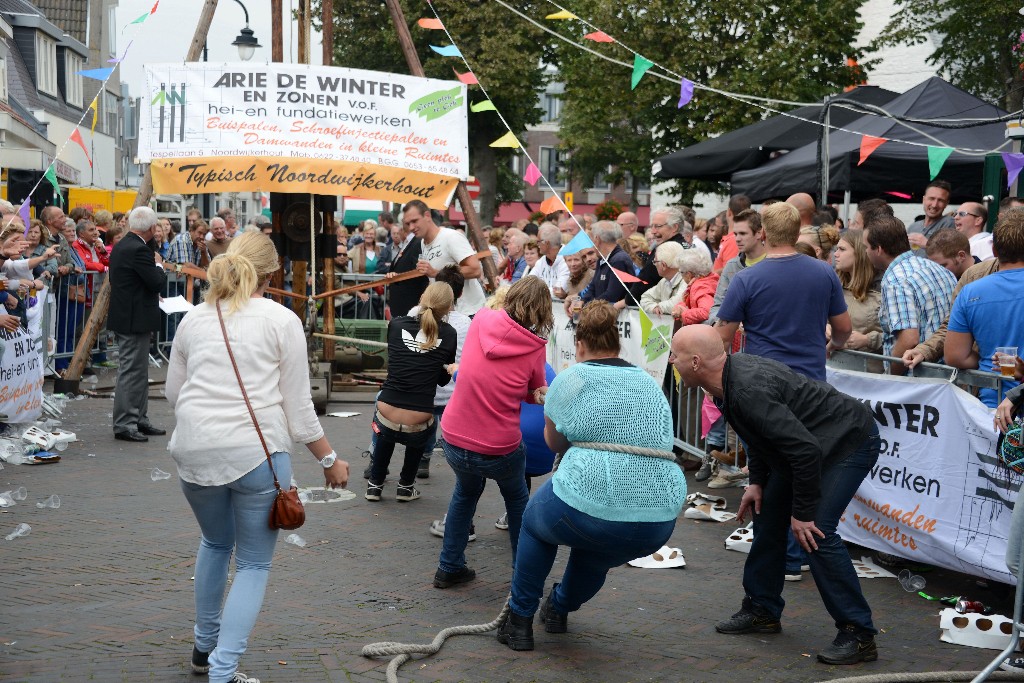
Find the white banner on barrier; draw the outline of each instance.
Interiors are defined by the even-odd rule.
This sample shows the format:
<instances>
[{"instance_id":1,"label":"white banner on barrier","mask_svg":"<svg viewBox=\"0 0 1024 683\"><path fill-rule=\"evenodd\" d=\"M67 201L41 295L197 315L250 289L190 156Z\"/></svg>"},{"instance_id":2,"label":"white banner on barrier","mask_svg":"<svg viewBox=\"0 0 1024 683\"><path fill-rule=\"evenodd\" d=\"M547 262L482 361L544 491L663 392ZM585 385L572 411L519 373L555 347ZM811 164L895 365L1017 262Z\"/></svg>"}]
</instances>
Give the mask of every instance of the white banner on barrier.
<instances>
[{"instance_id":1,"label":"white banner on barrier","mask_svg":"<svg viewBox=\"0 0 1024 683\"><path fill-rule=\"evenodd\" d=\"M877 550L979 576L985 576L1006 583L1015 583L1005 565L1005 551L1012 511L1022 479L999 464L991 411L969 394L944 381L905 378L829 369L828 381L839 390L868 404L875 417L882 441L879 460L864 481L844 515L839 528L843 539Z\"/></svg>"},{"instance_id":2,"label":"white banner on barrier","mask_svg":"<svg viewBox=\"0 0 1024 683\"><path fill-rule=\"evenodd\" d=\"M0 330L0 414L5 415L5 421L15 423L32 421L40 415L42 406L43 366L40 342L37 339L37 333L30 333L20 326L16 331Z\"/></svg>"},{"instance_id":3,"label":"white banner on barrier","mask_svg":"<svg viewBox=\"0 0 1024 683\"><path fill-rule=\"evenodd\" d=\"M668 342L671 338L673 322L670 316L649 315L637 309L623 309L618 316L618 326L621 348L619 357L647 371L660 385L664 380L669 349ZM575 333L576 325L566 313L561 302L555 301L553 305L554 328L548 340L547 351L547 360L557 374L575 363Z\"/></svg>"}]
</instances>

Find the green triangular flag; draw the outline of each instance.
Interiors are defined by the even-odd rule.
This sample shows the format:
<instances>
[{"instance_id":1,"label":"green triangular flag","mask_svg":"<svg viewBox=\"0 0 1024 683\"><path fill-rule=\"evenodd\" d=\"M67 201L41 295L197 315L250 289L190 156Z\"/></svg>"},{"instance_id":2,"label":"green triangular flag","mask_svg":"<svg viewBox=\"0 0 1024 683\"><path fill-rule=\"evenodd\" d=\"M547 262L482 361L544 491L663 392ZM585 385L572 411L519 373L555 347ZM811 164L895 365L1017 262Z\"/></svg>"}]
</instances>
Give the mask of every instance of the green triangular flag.
<instances>
[{"instance_id":1,"label":"green triangular flag","mask_svg":"<svg viewBox=\"0 0 1024 683\"><path fill-rule=\"evenodd\" d=\"M147 12L131 22L130 21L130 25L139 24L143 23L147 19L151 12Z\"/></svg>"},{"instance_id":2,"label":"green triangular flag","mask_svg":"<svg viewBox=\"0 0 1024 683\"><path fill-rule=\"evenodd\" d=\"M653 62L637 54L635 55L631 82L631 89L635 89L645 73L652 67L655 66Z\"/></svg>"},{"instance_id":3,"label":"green triangular flag","mask_svg":"<svg viewBox=\"0 0 1024 683\"><path fill-rule=\"evenodd\" d=\"M44 174L44 178L50 182L53 187L55 196L62 205L63 202L60 188L53 165L51 165Z\"/></svg>"},{"instance_id":4,"label":"green triangular flag","mask_svg":"<svg viewBox=\"0 0 1024 683\"><path fill-rule=\"evenodd\" d=\"M496 111L496 108L492 101L488 99L474 104L470 106L471 112L476 113L486 111Z\"/></svg>"},{"instance_id":5,"label":"green triangular flag","mask_svg":"<svg viewBox=\"0 0 1024 683\"><path fill-rule=\"evenodd\" d=\"M955 149L948 147L940 147L928 146L927 149L930 174L930 180L934 180L938 175L947 159Z\"/></svg>"}]
</instances>

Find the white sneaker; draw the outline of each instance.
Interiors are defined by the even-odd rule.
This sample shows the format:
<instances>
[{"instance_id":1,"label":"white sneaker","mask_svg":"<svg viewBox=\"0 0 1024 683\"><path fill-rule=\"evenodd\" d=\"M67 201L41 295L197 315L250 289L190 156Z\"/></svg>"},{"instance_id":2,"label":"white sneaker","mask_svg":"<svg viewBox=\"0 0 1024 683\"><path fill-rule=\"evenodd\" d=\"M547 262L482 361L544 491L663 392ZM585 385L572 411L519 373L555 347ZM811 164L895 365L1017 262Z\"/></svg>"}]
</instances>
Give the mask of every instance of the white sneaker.
<instances>
[{"instance_id":1,"label":"white sneaker","mask_svg":"<svg viewBox=\"0 0 1024 683\"><path fill-rule=\"evenodd\" d=\"M495 527L500 530L508 530L509 527L508 522L508 513L506 512L498 518L495 523Z\"/></svg>"},{"instance_id":2,"label":"white sneaker","mask_svg":"<svg viewBox=\"0 0 1024 683\"><path fill-rule=\"evenodd\" d=\"M802 581L802 574L798 573L791 574L787 573L785 576L785 582L797 582Z\"/></svg>"},{"instance_id":3,"label":"white sneaker","mask_svg":"<svg viewBox=\"0 0 1024 683\"><path fill-rule=\"evenodd\" d=\"M1024 656L1018 655L1009 657L1000 664L998 668L1003 671L1020 672L1024 671Z\"/></svg>"},{"instance_id":4,"label":"white sneaker","mask_svg":"<svg viewBox=\"0 0 1024 683\"><path fill-rule=\"evenodd\" d=\"M446 514L441 520L433 520L429 528L429 533L437 537L444 538ZM471 527L468 539L471 542L476 540L477 536L475 532L475 525L471 526Z\"/></svg>"},{"instance_id":5,"label":"white sneaker","mask_svg":"<svg viewBox=\"0 0 1024 683\"><path fill-rule=\"evenodd\" d=\"M250 677L243 673L238 671L236 671L233 676L229 681L229 683L260 683L260 680L254 677Z\"/></svg>"}]
</instances>

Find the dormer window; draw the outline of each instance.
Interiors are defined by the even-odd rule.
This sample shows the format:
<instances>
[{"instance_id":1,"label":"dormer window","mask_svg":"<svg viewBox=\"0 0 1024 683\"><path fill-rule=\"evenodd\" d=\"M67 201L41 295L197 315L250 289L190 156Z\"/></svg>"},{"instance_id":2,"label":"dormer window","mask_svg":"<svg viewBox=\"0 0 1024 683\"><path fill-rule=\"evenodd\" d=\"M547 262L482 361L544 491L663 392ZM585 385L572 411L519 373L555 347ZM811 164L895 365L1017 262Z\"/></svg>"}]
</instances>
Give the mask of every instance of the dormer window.
<instances>
[{"instance_id":1,"label":"dormer window","mask_svg":"<svg viewBox=\"0 0 1024 683\"><path fill-rule=\"evenodd\" d=\"M81 56L69 50L65 50L65 67L64 76L66 81L65 96L68 104L77 108L82 108L83 104L83 89L82 76L78 73L84 69L85 61Z\"/></svg>"},{"instance_id":2,"label":"dormer window","mask_svg":"<svg viewBox=\"0 0 1024 683\"><path fill-rule=\"evenodd\" d=\"M36 73L37 89L41 92L56 97L58 93L57 88L57 68L56 57L57 53L55 41L41 32L37 31L35 43L36 59Z\"/></svg>"},{"instance_id":3,"label":"dormer window","mask_svg":"<svg viewBox=\"0 0 1024 683\"><path fill-rule=\"evenodd\" d=\"M8 74L7 67L7 62L4 56L0 56L0 101L6 102L8 98L7 89Z\"/></svg>"}]
</instances>

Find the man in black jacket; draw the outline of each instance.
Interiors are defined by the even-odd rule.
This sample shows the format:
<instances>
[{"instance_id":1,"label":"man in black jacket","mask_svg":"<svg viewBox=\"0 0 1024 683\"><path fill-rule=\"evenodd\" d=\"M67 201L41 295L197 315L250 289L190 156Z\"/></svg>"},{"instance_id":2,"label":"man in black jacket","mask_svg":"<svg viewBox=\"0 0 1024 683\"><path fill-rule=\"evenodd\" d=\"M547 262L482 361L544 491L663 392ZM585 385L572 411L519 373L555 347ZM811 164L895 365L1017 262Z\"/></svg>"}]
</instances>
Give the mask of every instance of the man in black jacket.
<instances>
[{"instance_id":1,"label":"man in black jacket","mask_svg":"<svg viewBox=\"0 0 1024 683\"><path fill-rule=\"evenodd\" d=\"M713 398L732 427L747 446L750 481L737 512L741 523L748 511L753 513L754 539L744 567L742 610L715 626L720 634L780 633L787 536L789 527L806 552L819 593L839 632L832 644L818 654L818 660L828 664L850 664L878 659L870 608L864 597L853 564L837 530L839 519L878 457L880 444L877 427L867 406L822 382L807 378L774 360L747 354L727 356L715 329L698 325L684 327L673 336L670 359L687 387L700 387Z\"/></svg>"},{"instance_id":2,"label":"man in black jacket","mask_svg":"<svg viewBox=\"0 0 1024 683\"><path fill-rule=\"evenodd\" d=\"M161 265L162 258L150 248L147 242L152 239L158 218L149 207L137 207L129 214L129 231L111 252L109 274L111 288L107 328L116 334L119 347L119 366L113 410L113 430L116 439L135 442L148 442L147 435L164 435L166 431L150 424L148 417L148 355L151 334L159 330L161 319L158 301L166 285L166 275Z\"/></svg>"},{"instance_id":3,"label":"man in black jacket","mask_svg":"<svg viewBox=\"0 0 1024 683\"><path fill-rule=\"evenodd\" d=\"M422 250L420 238L413 236L404 219L401 228L395 228L392 233L393 243L391 247L391 262L385 274L388 278L407 272L415 270ZM388 284L389 303L392 317L406 315L411 308L419 304L419 298L429 284L428 278L423 277Z\"/></svg>"}]
</instances>

